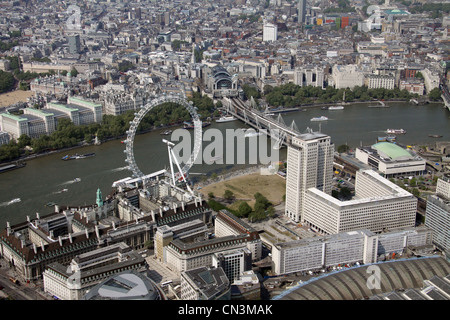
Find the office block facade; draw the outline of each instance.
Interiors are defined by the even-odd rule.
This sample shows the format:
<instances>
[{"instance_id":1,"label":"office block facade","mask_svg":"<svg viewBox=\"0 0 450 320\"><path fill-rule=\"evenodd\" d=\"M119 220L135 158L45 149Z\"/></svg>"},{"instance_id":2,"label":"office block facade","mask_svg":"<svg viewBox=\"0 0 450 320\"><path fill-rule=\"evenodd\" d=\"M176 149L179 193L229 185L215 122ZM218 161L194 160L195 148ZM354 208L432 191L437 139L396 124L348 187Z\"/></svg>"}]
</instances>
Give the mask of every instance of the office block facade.
<instances>
[{"instance_id":1,"label":"office block facade","mask_svg":"<svg viewBox=\"0 0 450 320\"><path fill-rule=\"evenodd\" d=\"M288 146L287 157L287 170L289 173L286 180L286 204L285 215L297 222L303 220L303 215L302 211L304 203L304 196L306 191L310 188L317 188L327 194L331 194L332 169L334 146L331 142L331 138L323 133L309 131L311 132L303 134L292 138L292 144Z\"/></svg>"}]
</instances>

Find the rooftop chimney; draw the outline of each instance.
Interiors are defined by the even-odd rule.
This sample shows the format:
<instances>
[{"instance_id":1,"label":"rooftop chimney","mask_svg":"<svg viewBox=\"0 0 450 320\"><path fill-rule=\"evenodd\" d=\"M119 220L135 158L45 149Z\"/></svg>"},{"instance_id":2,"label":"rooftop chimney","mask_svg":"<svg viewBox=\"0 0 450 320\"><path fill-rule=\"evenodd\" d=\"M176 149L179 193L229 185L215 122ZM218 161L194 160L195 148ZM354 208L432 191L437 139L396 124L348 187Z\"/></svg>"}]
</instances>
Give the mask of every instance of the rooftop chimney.
<instances>
[{"instance_id":1,"label":"rooftop chimney","mask_svg":"<svg viewBox=\"0 0 450 320\"><path fill-rule=\"evenodd\" d=\"M154 210L151 210L151 212L152 220L155 221L155 214Z\"/></svg>"},{"instance_id":2,"label":"rooftop chimney","mask_svg":"<svg viewBox=\"0 0 450 320\"><path fill-rule=\"evenodd\" d=\"M58 240L61 247L62 245L62 237L60 236L59 235Z\"/></svg>"},{"instance_id":3,"label":"rooftop chimney","mask_svg":"<svg viewBox=\"0 0 450 320\"><path fill-rule=\"evenodd\" d=\"M33 243L33 249L35 254L37 254L37 248L35 243Z\"/></svg>"},{"instance_id":4,"label":"rooftop chimney","mask_svg":"<svg viewBox=\"0 0 450 320\"><path fill-rule=\"evenodd\" d=\"M45 250L45 246L43 241L41 239L41 246L43 253Z\"/></svg>"},{"instance_id":5,"label":"rooftop chimney","mask_svg":"<svg viewBox=\"0 0 450 320\"><path fill-rule=\"evenodd\" d=\"M89 239L89 232L87 228L86 227L85 232L87 239Z\"/></svg>"},{"instance_id":6,"label":"rooftop chimney","mask_svg":"<svg viewBox=\"0 0 450 320\"><path fill-rule=\"evenodd\" d=\"M69 240L71 244L73 242L72 233L69 233Z\"/></svg>"}]
</instances>

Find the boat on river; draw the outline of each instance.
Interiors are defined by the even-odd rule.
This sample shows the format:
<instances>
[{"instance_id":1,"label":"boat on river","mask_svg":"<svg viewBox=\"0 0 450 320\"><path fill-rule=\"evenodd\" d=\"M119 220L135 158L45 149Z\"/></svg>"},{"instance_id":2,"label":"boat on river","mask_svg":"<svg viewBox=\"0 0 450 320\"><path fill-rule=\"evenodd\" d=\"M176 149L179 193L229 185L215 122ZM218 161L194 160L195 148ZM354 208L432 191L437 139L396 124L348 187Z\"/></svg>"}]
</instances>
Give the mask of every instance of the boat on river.
<instances>
[{"instance_id":1,"label":"boat on river","mask_svg":"<svg viewBox=\"0 0 450 320\"><path fill-rule=\"evenodd\" d=\"M233 121L238 120L233 116L223 116L216 120L217 123L221 123Z\"/></svg>"},{"instance_id":2,"label":"boat on river","mask_svg":"<svg viewBox=\"0 0 450 320\"><path fill-rule=\"evenodd\" d=\"M345 107L341 105L337 105L335 106L331 106L327 109L330 110L343 110L344 108Z\"/></svg>"},{"instance_id":3,"label":"boat on river","mask_svg":"<svg viewBox=\"0 0 450 320\"><path fill-rule=\"evenodd\" d=\"M262 132L258 132L251 128L248 128L250 129L245 130L245 137L248 138L259 136L264 134Z\"/></svg>"},{"instance_id":4,"label":"boat on river","mask_svg":"<svg viewBox=\"0 0 450 320\"><path fill-rule=\"evenodd\" d=\"M19 198L14 198L16 199L12 199L12 200L8 202L8 205L15 203L21 202L21 199Z\"/></svg>"},{"instance_id":5,"label":"boat on river","mask_svg":"<svg viewBox=\"0 0 450 320\"><path fill-rule=\"evenodd\" d=\"M392 134L405 134L406 132L406 130L402 129L387 129L387 131L385 132Z\"/></svg>"},{"instance_id":6,"label":"boat on river","mask_svg":"<svg viewBox=\"0 0 450 320\"><path fill-rule=\"evenodd\" d=\"M70 160L74 160L87 158L95 156L95 153L89 153L85 154L80 154L70 155L72 156L67 155L61 158L65 161Z\"/></svg>"},{"instance_id":7,"label":"boat on river","mask_svg":"<svg viewBox=\"0 0 450 320\"><path fill-rule=\"evenodd\" d=\"M18 162L14 164L11 164L0 167L0 173L1 173L17 169L21 168L27 165L25 164L27 163Z\"/></svg>"},{"instance_id":8,"label":"boat on river","mask_svg":"<svg viewBox=\"0 0 450 320\"><path fill-rule=\"evenodd\" d=\"M86 153L88 154L76 155L75 154L75 159L83 159L95 156L95 153Z\"/></svg>"},{"instance_id":9,"label":"boat on river","mask_svg":"<svg viewBox=\"0 0 450 320\"><path fill-rule=\"evenodd\" d=\"M310 120L311 121L324 121L328 120L328 117L324 116L320 116L322 117L315 117Z\"/></svg>"}]
</instances>

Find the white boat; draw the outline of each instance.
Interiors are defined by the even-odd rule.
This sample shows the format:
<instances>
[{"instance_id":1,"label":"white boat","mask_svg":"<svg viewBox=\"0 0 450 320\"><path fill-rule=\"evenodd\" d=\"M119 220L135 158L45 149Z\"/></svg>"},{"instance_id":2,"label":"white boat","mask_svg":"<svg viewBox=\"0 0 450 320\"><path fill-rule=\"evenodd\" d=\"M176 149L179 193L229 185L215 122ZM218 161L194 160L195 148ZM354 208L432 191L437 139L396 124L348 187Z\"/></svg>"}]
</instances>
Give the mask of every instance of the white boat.
<instances>
[{"instance_id":1,"label":"white boat","mask_svg":"<svg viewBox=\"0 0 450 320\"><path fill-rule=\"evenodd\" d=\"M219 123L225 122L228 122L238 120L235 117L231 116L223 116L221 117L215 121Z\"/></svg>"},{"instance_id":2,"label":"white boat","mask_svg":"<svg viewBox=\"0 0 450 320\"><path fill-rule=\"evenodd\" d=\"M84 159L86 158L95 156L95 153L87 153L89 154L84 154L80 155L76 154L74 159Z\"/></svg>"},{"instance_id":3,"label":"white boat","mask_svg":"<svg viewBox=\"0 0 450 320\"><path fill-rule=\"evenodd\" d=\"M10 204L21 202L21 199L19 198L14 198L16 199L12 199L12 200L7 203Z\"/></svg>"},{"instance_id":4,"label":"white boat","mask_svg":"<svg viewBox=\"0 0 450 320\"><path fill-rule=\"evenodd\" d=\"M246 138L250 137L254 137L259 136L263 134L262 132L258 132L253 129L249 129L245 131L245 136Z\"/></svg>"},{"instance_id":5,"label":"white boat","mask_svg":"<svg viewBox=\"0 0 450 320\"><path fill-rule=\"evenodd\" d=\"M164 130L166 131L159 133L162 135L171 135L173 131L171 130Z\"/></svg>"},{"instance_id":6,"label":"white boat","mask_svg":"<svg viewBox=\"0 0 450 320\"><path fill-rule=\"evenodd\" d=\"M338 106L331 106L327 109L330 110L343 110L344 108L344 106L336 105Z\"/></svg>"},{"instance_id":7,"label":"white boat","mask_svg":"<svg viewBox=\"0 0 450 320\"><path fill-rule=\"evenodd\" d=\"M82 180L80 178L76 178L72 181L75 183L75 182L79 182Z\"/></svg>"},{"instance_id":8,"label":"white boat","mask_svg":"<svg viewBox=\"0 0 450 320\"><path fill-rule=\"evenodd\" d=\"M387 131L387 133L396 134L405 134L406 132L406 130L402 129L387 129L386 133Z\"/></svg>"},{"instance_id":9,"label":"white boat","mask_svg":"<svg viewBox=\"0 0 450 320\"><path fill-rule=\"evenodd\" d=\"M320 117L315 117L310 120L311 121L324 121L328 120L328 117L322 116Z\"/></svg>"}]
</instances>

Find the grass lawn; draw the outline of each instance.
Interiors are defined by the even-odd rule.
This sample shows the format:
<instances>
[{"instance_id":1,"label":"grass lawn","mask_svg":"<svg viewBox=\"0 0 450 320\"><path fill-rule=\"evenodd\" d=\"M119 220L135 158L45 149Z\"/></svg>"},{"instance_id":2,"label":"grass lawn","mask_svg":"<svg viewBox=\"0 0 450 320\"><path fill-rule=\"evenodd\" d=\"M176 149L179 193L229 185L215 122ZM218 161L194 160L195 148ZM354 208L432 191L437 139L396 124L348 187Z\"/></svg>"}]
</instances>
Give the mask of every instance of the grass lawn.
<instances>
[{"instance_id":1,"label":"grass lawn","mask_svg":"<svg viewBox=\"0 0 450 320\"><path fill-rule=\"evenodd\" d=\"M280 203L286 191L286 181L277 175L261 175L258 173L240 176L226 181L222 181L203 187L200 191L207 199L208 193L212 192L217 197L222 197L226 189L231 190L234 194L236 200L246 200L252 208L254 204L254 194L259 192L267 198L272 204L276 205Z\"/></svg>"}]
</instances>

